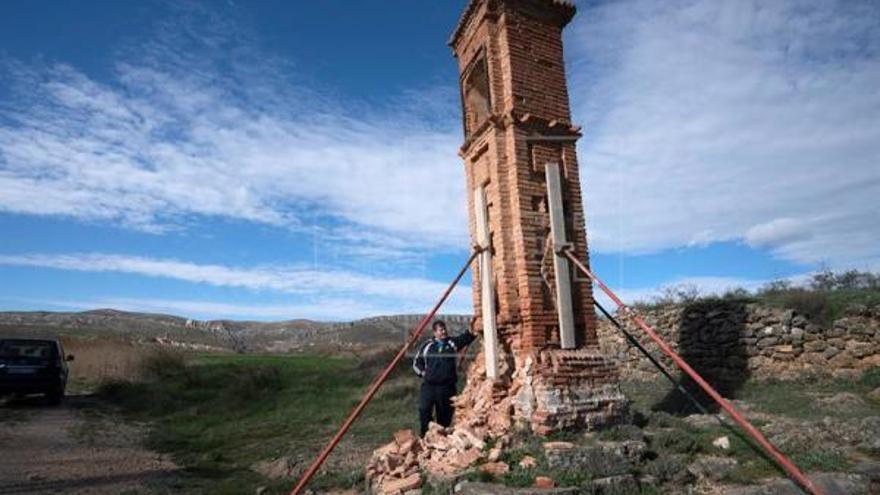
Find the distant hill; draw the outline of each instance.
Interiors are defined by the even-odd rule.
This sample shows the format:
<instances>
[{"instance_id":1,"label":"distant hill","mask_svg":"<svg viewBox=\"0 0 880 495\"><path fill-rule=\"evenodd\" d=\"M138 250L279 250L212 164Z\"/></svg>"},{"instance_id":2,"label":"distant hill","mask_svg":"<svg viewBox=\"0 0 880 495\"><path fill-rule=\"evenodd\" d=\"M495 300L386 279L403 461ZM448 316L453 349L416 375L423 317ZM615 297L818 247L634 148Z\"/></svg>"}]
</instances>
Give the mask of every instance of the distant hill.
<instances>
[{"instance_id":1,"label":"distant hill","mask_svg":"<svg viewBox=\"0 0 880 495\"><path fill-rule=\"evenodd\" d=\"M301 319L270 322L226 320L195 320L172 315L129 312L112 309L98 309L84 312L0 312L0 336L73 336L83 338L107 338L138 342L161 342L175 345L260 352L292 352L310 349L329 351L355 350L366 347L395 345L403 342L404 337L421 319L424 315L396 315L372 317L348 322L323 322ZM471 315L441 315L455 332L468 325Z\"/></svg>"}]
</instances>

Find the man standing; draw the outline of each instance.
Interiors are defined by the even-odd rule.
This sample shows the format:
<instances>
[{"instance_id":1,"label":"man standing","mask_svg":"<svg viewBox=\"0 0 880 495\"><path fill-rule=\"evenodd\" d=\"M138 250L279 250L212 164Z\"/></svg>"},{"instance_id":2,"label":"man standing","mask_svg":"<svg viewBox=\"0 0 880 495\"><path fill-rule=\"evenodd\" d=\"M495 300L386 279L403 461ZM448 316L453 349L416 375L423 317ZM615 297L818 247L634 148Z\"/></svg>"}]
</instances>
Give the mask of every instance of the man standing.
<instances>
[{"instance_id":1,"label":"man standing","mask_svg":"<svg viewBox=\"0 0 880 495\"><path fill-rule=\"evenodd\" d=\"M436 422L445 427L452 425L453 407L451 403L451 397L456 394L456 385L457 381L456 362L457 352L471 343L476 338L469 330L462 334L454 337L449 337L445 323L441 320L435 320L432 326L433 338L424 343L419 349L414 359L413 368L418 375L423 378L420 393L419 411L421 432L422 437L426 433L430 422L436 410Z\"/></svg>"}]
</instances>

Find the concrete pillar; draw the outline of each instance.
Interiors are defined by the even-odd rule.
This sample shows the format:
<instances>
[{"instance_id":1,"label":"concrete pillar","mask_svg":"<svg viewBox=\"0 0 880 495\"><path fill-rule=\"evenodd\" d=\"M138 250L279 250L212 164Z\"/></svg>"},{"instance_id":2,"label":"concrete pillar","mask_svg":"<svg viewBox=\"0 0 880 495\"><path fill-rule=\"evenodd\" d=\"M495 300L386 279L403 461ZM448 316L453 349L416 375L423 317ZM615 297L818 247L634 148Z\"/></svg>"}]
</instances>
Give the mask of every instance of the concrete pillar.
<instances>
[{"instance_id":1,"label":"concrete pillar","mask_svg":"<svg viewBox=\"0 0 880 495\"><path fill-rule=\"evenodd\" d=\"M559 251L567 245L565 219L563 207L561 181L558 163L547 163L545 169L552 238L554 251L553 262L555 274L556 297L561 345L562 349L575 349L576 343L571 292L571 277L568 259Z\"/></svg>"},{"instance_id":2,"label":"concrete pillar","mask_svg":"<svg viewBox=\"0 0 880 495\"><path fill-rule=\"evenodd\" d=\"M485 249L478 258L480 278L481 306L483 329L483 338L486 374L487 378L495 379L498 373L497 352L498 347L496 322L494 276L492 267L491 239L489 230L488 211L484 186L480 185L474 191L474 200L475 216L477 223L476 229L478 245Z\"/></svg>"}]
</instances>

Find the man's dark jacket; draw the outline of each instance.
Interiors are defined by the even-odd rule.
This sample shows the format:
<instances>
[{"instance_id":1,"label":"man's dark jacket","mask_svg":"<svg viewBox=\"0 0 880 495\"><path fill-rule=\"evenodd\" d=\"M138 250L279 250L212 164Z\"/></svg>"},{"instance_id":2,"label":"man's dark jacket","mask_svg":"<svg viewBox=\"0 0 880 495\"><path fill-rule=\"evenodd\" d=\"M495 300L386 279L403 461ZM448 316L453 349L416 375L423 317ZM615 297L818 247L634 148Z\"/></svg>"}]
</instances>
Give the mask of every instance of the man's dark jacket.
<instances>
[{"instance_id":1,"label":"man's dark jacket","mask_svg":"<svg viewBox=\"0 0 880 495\"><path fill-rule=\"evenodd\" d=\"M425 382L431 385L442 385L455 384L457 380L456 365L457 351L463 348L472 342L476 336L468 332L441 340L432 338L421 345L413 361L413 368L416 373L423 378Z\"/></svg>"}]
</instances>

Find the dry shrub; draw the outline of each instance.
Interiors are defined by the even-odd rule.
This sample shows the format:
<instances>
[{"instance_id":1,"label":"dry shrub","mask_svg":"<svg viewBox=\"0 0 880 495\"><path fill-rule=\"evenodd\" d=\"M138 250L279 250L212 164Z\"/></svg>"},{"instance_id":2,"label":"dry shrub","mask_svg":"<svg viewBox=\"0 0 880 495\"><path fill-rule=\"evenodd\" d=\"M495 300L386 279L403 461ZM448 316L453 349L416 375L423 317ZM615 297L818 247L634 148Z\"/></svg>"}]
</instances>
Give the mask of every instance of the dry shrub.
<instances>
[{"instance_id":1,"label":"dry shrub","mask_svg":"<svg viewBox=\"0 0 880 495\"><path fill-rule=\"evenodd\" d=\"M359 355L357 361L357 369L364 372L378 372L383 369L389 364L399 351L399 349L391 347L384 347L372 350ZM407 356L409 363L411 365L412 356Z\"/></svg>"},{"instance_id":2,"label":"dry shrub","mask_svg":"<svg viewBox=\"0 0 880 495\"><path fill-rule=\"evenodd\" d=\"M785 307L790 308L801 314L805 315L812 320L824 326L829 326L833 323L834 313L830 298L827 292L815 290L794 289L787 292L780 294L780 298Z\"/></svg>"},{"instance_id":3,"label":"dry shrub","mask_svg":"<svg viewBox=\"0 0 880 495\"><path fill-rule=\"evenodd\" d=\"M70 378L75 382L89 384L96 384L113 380L133 380L140 376L141 367L144 357L149 353L148 348L122 341L110 339L85 339L73 337L61 337L66 353L75 357L74 361L70 363Z\"/></svg>"},{"instance_id":4,"label":"dry shrub","mask_svg":"<svg viewBox=\"0 0 880 495\"><path fill-rule=\"evenodd\" d=\"M235 373L229 383L228 394L231 399L248 401L258 399L269 396L283 388L283 382L281 373L277 367L263 365L251 368L241 368Z\"/></svg>"},{"instance_id":5,"label":"dry shrub","mask_svg":"<svg viewBox=\"0 0 880 495\"><path fill-rule=\"evenodd\" d=\"M156 347L149 350L142 358L139 364L140 378L153 379L160 379L179 376L186 372L187 360L183 352L176 350L159 347Z\"/></svg>"}]
</instances>

